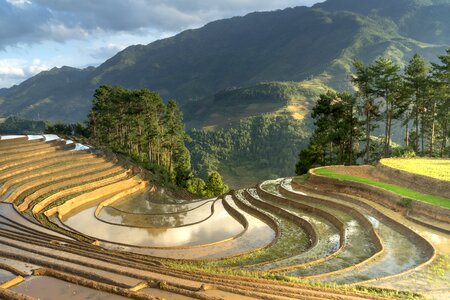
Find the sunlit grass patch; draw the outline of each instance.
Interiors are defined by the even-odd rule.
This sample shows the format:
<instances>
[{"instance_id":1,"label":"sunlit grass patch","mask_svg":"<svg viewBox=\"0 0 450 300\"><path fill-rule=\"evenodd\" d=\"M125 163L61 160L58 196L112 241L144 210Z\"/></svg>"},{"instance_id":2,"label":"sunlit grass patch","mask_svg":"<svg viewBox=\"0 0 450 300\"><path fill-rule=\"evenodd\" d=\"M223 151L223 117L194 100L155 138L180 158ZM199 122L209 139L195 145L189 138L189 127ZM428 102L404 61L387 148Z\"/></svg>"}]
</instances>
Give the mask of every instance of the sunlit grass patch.
<instances>
[{"instance_id":1,"label":"sunlit grass patch","mask_svg":"<svg viewBox=\"0 0 450 300\"><path fill-rule=\"evenodd\" d=\"M432 177L437 179L446 181L450 181L450 159L424 158L387 158L380 161L381 164L394 168L421 175Z\"/></svg>"}]
</instances>

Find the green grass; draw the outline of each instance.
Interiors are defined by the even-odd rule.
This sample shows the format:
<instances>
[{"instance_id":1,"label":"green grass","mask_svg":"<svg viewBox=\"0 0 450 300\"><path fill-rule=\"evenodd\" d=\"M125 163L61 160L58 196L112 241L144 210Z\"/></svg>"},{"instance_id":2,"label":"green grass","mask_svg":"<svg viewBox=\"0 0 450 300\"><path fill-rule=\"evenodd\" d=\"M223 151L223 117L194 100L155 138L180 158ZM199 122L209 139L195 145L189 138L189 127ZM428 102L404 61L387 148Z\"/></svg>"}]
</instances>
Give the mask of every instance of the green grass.
<instances>
[{"instance_id":1,"label":"green grass","mask_svg":"<svg viewBox=\"0 0 450 300\"><path fill-rule=\"evenodd\" d=\"M389 158L385 159L381 159L380 163L389 167L399 169L408 172L426 176L450 182L450 159L423 158Z\"/></svg>"},{"instance_id":2,"label":"green grass","mask_svg":"<svg viewBox=\"0 0 450 300\"><path fill-rule=\"evenodd\" d=\"M325 168L321 168L314 171L316 174L326 176L332 178L351 181L366 184L387 190L398 194L407 198L424 202L432 204L438 206L446 208L450 208L450 199L442 197L426 194L420 193L410 189L400 186L381 182L361 177L349 175L340 174L333 170Z\"/></svg>"}]
</instances>

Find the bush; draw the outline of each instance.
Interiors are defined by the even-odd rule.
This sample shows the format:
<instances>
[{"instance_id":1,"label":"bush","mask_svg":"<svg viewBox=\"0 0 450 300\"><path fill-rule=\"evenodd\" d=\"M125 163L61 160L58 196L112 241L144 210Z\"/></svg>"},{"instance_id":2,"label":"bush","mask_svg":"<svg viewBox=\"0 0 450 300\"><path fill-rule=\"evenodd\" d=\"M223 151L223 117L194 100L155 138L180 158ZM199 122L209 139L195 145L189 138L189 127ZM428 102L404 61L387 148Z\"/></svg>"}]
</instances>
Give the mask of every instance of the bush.
<instances>
[{"instance_id":1,"label":"bush","mask_svg":"<svg viewBox=\"0 0 450 300\"><path fill-rule=\"evenodd\" d=\"M414 150L410 147L397 147L399 148L394 148L392 152L392 157L408 158L412 158L416 157L416 154Z\"/></svg>"},{"instance_id":2,"label":"bush","mask_svg":"<svg viewBox=\"0 0 450 300\"><path fill-rule=\"evenodd\" d=\"M201 178L195 178L188 180L186 184L186 189L191 193L202 197L205 196L205 192L206 184Z\"/></svg>"},{"instance_id":3,"label":"bush","mask_svg":"<svg viewBox=\"0 0 450 300\"><path fill-rule=\"evenodd\" d=\"M209 196L218 196L223 194L227 192L228 191L228 187L225 183L224 185L221 175L217 172L212 172L209 176L208 181L206 184L206 195Z\"/></svg>"},{"instance_id":4,"label":"bush","mask_svg":"<svg viewBox=\"0 0 450 300\"><path fill-rule=\"evenodd\" d=\"M405 208L411 208L412 204L412 199L407 198L403 198L401 201L400 205Z\"/></svg>"}]
</instances>

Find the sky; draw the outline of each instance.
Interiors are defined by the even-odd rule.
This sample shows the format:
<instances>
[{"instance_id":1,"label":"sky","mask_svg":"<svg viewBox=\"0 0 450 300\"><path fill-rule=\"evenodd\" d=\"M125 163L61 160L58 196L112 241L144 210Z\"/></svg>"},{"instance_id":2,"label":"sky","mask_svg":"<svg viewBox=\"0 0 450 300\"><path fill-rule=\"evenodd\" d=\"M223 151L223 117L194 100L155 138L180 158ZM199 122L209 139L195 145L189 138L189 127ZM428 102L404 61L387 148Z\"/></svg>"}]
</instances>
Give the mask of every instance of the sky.
<instances>
[{"instance_id":1,"label":"sky","mask_svg":"<svg viewBox=\"0 0 450 300\"><path fill-rule=\"evenodd\" d=\"M54 67L69 66L81 68L98 65L128 46L138 44L147 44L158 39L168 37L187 29L200 27L211 21L236 16L240 16L255 11L264 11L304 5L309 6L324 0L0 0L0 88L11 87L40 72Z\"/></svg>"}]
</instances>

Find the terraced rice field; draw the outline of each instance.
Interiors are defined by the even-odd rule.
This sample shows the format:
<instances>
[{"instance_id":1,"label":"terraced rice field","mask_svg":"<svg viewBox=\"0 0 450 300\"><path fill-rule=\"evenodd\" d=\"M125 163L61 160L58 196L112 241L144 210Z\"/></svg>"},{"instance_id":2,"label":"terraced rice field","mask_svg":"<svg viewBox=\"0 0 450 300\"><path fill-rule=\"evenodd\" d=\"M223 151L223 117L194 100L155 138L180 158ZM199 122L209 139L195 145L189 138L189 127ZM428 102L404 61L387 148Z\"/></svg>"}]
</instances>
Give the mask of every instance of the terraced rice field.
<instances>
[{"instance_id":1,"label":"terraced rice field","mask_svg":"<svg viewBox=\"0 0 450 300\"><path fill-rule=\"evenodd\" d=\"M438 179L448 181L450 182L450 159L421 158L408 159L400 158L389 158L387 159L383 159L379 162L384 165L416 174L427 176Z\"/></svg>"},{"instance_id":2,"label":"terraced rice field","mask_svg":"<svg viewBox=\"0 0 450 300\"><path fill-rule=\"evenodd\" d=\"M19 137L0 139L0 287L0 298L13 299L128 299L384 299L421 298L418 293L437 299L448 299L450 295L450 233L445 207L436 212L440 220L425 216L412 208L407 210L372 197L365 197L363 187L357 192L342 188L331 179L312 173L306 178L286 178L264 182L254 188L238 190L214 199L184 200L163 191L149 181L147 176L119 159L55 138L51 141L38 137Z\"/></svg>"}]
</instances>

